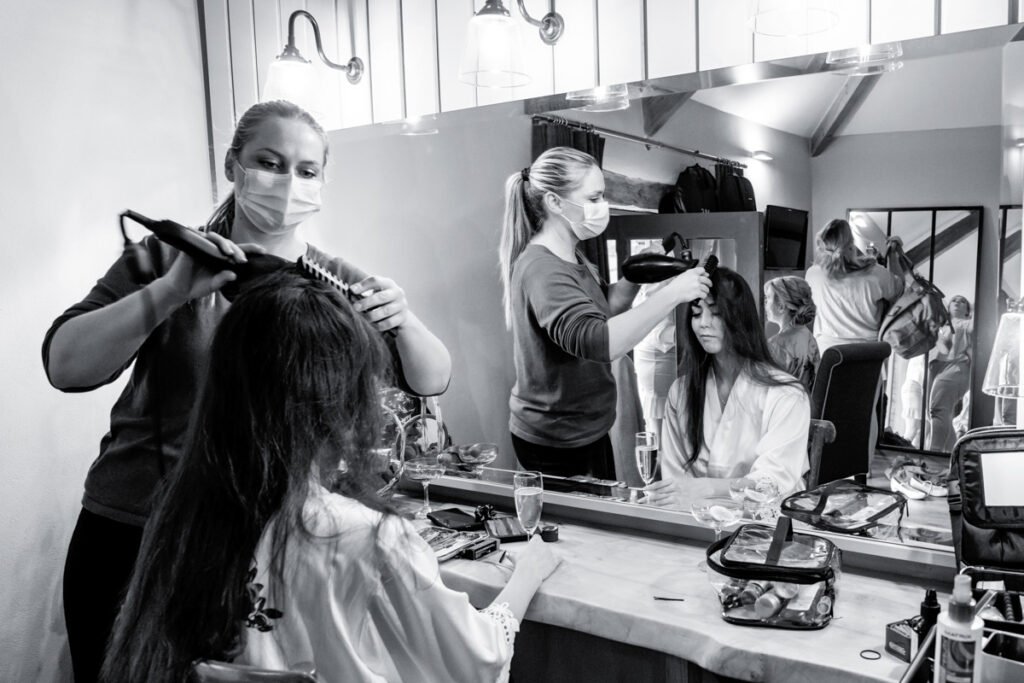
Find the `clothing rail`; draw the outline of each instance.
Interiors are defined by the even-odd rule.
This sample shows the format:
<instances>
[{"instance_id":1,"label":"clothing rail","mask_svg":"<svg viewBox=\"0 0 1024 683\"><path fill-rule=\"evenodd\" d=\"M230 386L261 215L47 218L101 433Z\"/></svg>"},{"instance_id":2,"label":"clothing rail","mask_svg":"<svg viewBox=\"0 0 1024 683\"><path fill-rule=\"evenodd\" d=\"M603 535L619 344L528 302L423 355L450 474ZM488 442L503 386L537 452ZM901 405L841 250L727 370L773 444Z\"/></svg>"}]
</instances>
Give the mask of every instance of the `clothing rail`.
<instances>
[{"instance_id":1,"label":"clothing rail","mask_svg":"<svg viewBox=\"0 0 1024 683\"><path fill-rule=\"evenodd\" d=\"M745 164L729 159L693 150L677 147L646 138L599 127L592 124L575 121L555 116L538 114L533 116L533 121L544 121L574 127L599 134L606 137L613 138L644 145L649 148L654 147L692 156L741 169L748 168Z\"/></svg>"}]
</instances>

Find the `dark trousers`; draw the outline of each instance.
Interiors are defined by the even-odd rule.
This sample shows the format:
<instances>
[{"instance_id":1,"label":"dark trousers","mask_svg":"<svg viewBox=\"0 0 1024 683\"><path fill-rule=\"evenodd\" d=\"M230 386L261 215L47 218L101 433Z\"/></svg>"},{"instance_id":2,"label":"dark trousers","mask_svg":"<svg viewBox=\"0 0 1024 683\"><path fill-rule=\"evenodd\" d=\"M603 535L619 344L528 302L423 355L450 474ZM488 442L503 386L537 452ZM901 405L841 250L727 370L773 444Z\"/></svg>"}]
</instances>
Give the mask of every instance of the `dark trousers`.
<instances>
[{"instance_id":1,"label":"dark trousers","mask_svg":"<svg viewBox=\"0 0 1024 683\"><path fill-rule=\"evenodd\" d=\"M544 446L529 442L511 434L512 441L518 461L526 470L538 470L546 474L566 477L576 475L590 475L600 479L615 480L615 467L611 441L607 434L589 444L574 448L563 448Z\"/></svg>"},{"instance_id":2,"label":"dark trousers","mask_svg":"<svg viewBox=\"0 0 1024 683\"><path fill-rule=\"evenodd\" d=\"M132 573L141 542L143 528L114 521L82 509L71 540L65 564L63 587L64 610L75 683L91 683L97 681L107 643Z\"/></svg>"}]
</instances>

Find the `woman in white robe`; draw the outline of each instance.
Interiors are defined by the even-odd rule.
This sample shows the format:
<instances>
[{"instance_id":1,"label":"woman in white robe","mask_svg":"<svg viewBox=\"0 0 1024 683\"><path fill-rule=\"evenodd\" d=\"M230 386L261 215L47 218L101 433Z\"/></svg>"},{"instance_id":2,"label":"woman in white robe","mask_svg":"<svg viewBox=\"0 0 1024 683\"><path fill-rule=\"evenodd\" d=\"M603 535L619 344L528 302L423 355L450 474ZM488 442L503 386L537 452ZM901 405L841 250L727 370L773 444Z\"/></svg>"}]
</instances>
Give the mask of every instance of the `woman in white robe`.
<instances>
[{"instance_id":1,"label":"woman in white robe","mask_svg":"<svg viewBox=\"0 0 1024 683\"><path fill-rule=\"evenodd\" d=\"M771 481L783 494L802 489L802 477L808 468L807 443L810 420L809 397L798 380L782 371L772 359L757 312L752 292L742 277L727 268L719 268L712 276L712 293L692 305L683 346L683 375L674 382L668 396L661 444L662 480L648 487L646 501L658 506L687 506L696 497L715 494L728 494L731 483L738 479Z\"/></svg>"}]
</instances>

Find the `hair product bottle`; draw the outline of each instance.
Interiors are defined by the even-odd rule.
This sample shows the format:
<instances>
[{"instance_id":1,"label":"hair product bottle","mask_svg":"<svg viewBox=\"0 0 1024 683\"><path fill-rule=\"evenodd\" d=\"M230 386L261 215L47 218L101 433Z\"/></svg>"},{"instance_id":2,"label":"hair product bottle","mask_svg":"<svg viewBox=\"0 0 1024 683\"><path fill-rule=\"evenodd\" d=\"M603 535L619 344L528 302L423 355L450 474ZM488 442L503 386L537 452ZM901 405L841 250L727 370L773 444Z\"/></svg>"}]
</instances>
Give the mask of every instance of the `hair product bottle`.
<instances>
[{"instance_id":1,"label":"hair product bottle","mask_svg":"<svg viewBox=\"0 0 1024 683\"><path fill-rule=\"evenodd\" d=\"M969 683L981 680L981 656L983 628L984 623L982 619L974 615L975 602L972 598L970 577L965 575L956 575L954 583L954 587L947 611L940 614L937 618L935 648L935 662L933 683Z\"/></svg>"}]
</instances>

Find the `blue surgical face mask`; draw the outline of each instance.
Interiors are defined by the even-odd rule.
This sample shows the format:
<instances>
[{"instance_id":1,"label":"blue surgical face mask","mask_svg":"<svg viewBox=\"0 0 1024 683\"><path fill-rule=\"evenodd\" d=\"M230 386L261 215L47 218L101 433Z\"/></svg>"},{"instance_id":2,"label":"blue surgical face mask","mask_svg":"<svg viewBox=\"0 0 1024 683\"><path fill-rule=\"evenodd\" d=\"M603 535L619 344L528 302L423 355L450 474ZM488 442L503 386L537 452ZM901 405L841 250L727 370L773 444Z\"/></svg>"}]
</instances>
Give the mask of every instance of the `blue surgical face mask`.
<instances>
[{"instance_id":1,"label":"blue surgical face mask","mask_svg":"<svg viewBox=\"0 0 1024 683\"><path fill-rule=\"evenodd\" d=\"M606 230L609 221L610 213L608 202L604 200L579 204L563 197L564 202L580 207L583 211L583 220L575 223L563 214L562 215L578 239L583 240L590 239L598 236Z\"/></svg>"},{"instance_id":2,"label":"blue surgical face mask","mask_svg":"<svg viewBox=\"0 0 1024 683\"><path fill-rule=\"evenodd\" d=\"M320 210L322 178L296 178L290 173L284 174L255 169L246 169L236 162L236 171L244 176L240 188L236 194L236 202L253 226L261 232L272 235L278 235L286 233Z\"/></svg>"}]
</instances>

